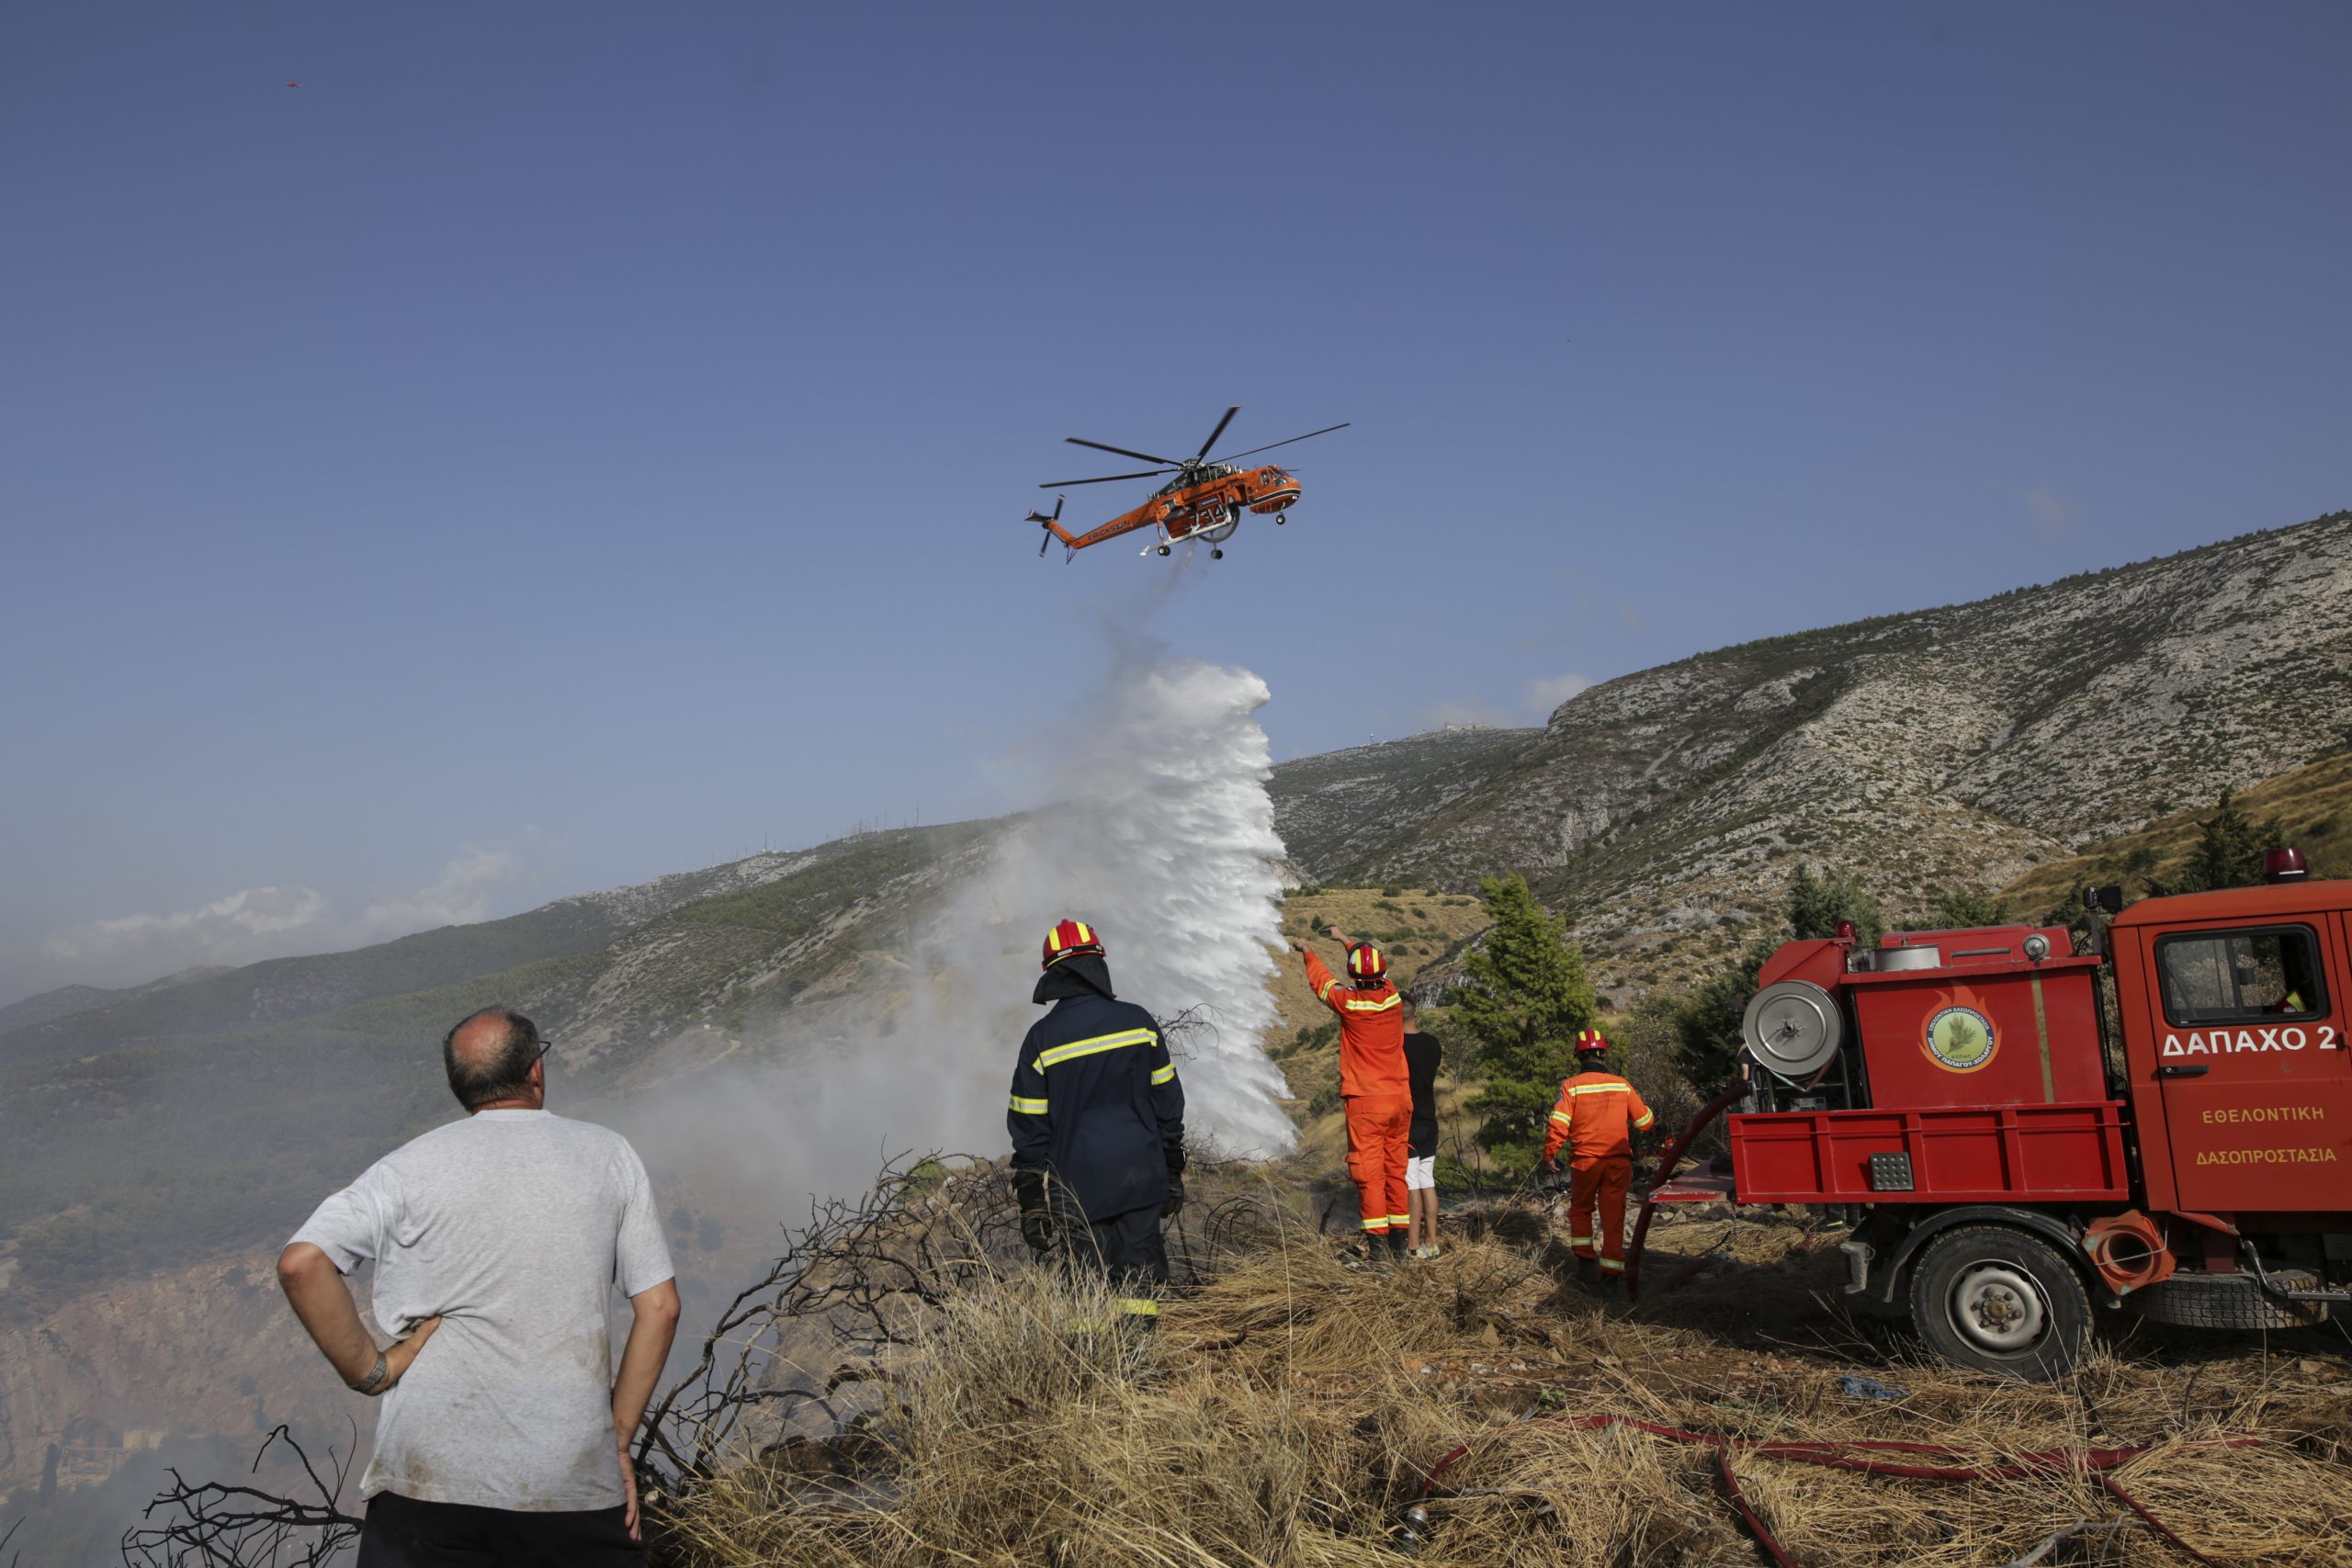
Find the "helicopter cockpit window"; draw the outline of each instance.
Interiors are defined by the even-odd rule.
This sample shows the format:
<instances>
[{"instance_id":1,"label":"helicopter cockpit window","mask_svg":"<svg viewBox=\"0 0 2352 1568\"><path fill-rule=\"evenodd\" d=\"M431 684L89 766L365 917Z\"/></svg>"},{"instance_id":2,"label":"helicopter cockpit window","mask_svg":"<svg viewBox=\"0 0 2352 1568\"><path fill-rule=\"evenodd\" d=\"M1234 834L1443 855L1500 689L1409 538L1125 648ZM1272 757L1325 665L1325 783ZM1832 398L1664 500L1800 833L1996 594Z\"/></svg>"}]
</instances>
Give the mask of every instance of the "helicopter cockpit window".
<instances>
[{"instance_id":1,"label":"helicopter cockpit window","mask_svg":"<svg viewBox=\"0 0 2352 1568\"><path fill-rule=\"evenodd\" d=\"M2156 953L2165 1014L2169 1024L2192 1028L2215 1024L2323 1018L2327 1012L2315 938L2309 927L2294 926L2255 931L2186 934L2160 939Z\"/></svg>"}]
</instances>

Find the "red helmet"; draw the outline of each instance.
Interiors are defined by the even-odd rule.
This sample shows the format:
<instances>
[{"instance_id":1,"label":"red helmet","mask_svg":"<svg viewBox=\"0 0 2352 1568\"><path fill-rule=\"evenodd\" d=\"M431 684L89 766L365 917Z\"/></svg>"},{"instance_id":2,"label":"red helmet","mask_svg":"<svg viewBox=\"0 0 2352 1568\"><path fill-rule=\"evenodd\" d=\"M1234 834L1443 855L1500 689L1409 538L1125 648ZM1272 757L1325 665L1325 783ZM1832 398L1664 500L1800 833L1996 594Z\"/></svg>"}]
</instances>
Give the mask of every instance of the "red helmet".
<instances>
[{"instance_id":1,"label":"red helmet","mask_svg":"<svg viewBox=\"0 0 2352 1568\"><path fill-rule=\"evenodd\" d=\"M1574 1048L1578 1056L1605 1054L1611 1048L1603 1032L1596 1029L1579 1030Z\"/></svg>"},{"instance_id":2,"label":"red helmet","mask_svg":"<svg viewBox=\"0 0 2352 1568\"><path fill-rule=\"evenodd\" d=\"M1350 948L1347 962L1348 974L1359 982L1375 983L1385 979L1387 965L1385 954L1373 943L1366 942L1357 943Z\"/></svg>"},{"instance_id":3,"label":"red helmet","mask_svg":"<svg viewBox=\"0 0 2352 1568\"><path fill-rule=\"evenodd\" d=\"M1045 940L1041 967L1048 969L1064 959L1080 954L1102 955L1104 949L1099 938L1087 922L1066 919L1057 924Z\"/></svg>"}]
</instances>

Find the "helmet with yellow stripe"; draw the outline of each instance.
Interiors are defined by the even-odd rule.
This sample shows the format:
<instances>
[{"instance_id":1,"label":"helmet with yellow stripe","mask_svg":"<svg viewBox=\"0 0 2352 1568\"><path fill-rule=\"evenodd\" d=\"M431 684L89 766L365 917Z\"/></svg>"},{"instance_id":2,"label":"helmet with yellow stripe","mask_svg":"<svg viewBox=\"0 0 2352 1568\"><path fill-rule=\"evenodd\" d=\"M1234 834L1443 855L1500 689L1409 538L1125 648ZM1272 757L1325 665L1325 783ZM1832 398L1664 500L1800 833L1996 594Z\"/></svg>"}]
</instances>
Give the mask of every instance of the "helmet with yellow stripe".
<instances>
[{"instance_id":1,"label":"helmet with yellow stripe","mask_svg":"<svg viewBox=\"0 0 2352 1568\"><path fill-rule=\"evenodd\" d=\"M1103 955L1104 949L1093 929L1085 921L1065 919L1057 924L1044 941L1041 968L1049 969L1064 959L1082 954Z\"/></svg>"},{"instance_id":2,"label":"helmet with yellow stripe","mask_svg":"<svg viewBox=\"0 0 2352 1568\"><path fill-rule=\"evenodd\" d=\"M1574 1051L1581 1061L1588 1057L1597 1057L1607 1055L1611 1048L1610 1043L1603 1033L1596 1028L1578 1031Z\"/></svg>"},{"instance_id":3,"label":"helmet with yellow stripe","mask_svg":"<svg viewBox=\"0 0 2352 1568\"><path fill-rule=\"evenodd\" d=\"M1385 980L1387 965L1385 954L1371 942L1360 942L1350 947L1347 958L1348 974L1360 987L1376 986Z\"/></svg>"}]
</instances>

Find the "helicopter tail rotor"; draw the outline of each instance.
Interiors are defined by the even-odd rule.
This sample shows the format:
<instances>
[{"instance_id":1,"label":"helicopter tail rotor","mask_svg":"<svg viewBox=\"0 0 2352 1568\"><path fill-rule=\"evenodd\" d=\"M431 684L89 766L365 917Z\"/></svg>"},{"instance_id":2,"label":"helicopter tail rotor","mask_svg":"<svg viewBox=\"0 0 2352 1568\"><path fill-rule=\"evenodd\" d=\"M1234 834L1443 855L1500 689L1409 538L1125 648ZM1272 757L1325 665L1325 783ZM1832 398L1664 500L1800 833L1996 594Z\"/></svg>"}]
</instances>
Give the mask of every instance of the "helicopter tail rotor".
<instances>
[{"instance_id":1,"label":"helicopter tail rotor","mask_svg":"<svg viewBox=\"0 0 2352 1568\"><path fill-rule=\"evenodd\" d=\"M1043 531L1039 552L1041 559L1044 556L1054 536L1061 533L1057 525L1066 497L1057 496L1055 509L1050 515L1032 510L1024 521L1043 525Z\"/></svg>"}]
</instances>

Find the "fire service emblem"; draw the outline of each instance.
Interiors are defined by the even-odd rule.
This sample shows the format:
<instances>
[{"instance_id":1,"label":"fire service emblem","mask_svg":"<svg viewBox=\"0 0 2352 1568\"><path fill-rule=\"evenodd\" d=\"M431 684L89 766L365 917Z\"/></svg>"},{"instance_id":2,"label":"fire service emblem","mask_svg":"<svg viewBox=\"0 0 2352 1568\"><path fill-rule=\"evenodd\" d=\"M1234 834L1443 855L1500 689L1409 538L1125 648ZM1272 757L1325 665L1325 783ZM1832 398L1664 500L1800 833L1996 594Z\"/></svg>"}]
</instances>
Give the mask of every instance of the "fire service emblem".
<instances>
[{"instance_id":1,"label":"fire service emblem","mask_svg":"<svg viewBox=\"0 0 2352 1568\"><path fill-rule=\"evenodd\" d=\"M1937 1011L1929 1018L1925 1033L1925 1045L1929 1055L1944 1068L1957 1072L1973 1072L1989 1064L1997 1043L1995 1029L1985 1014L1969 1006L1951 1006Z\"/></svg>"}]
</instances>

